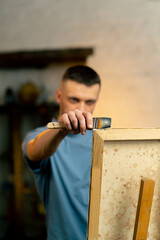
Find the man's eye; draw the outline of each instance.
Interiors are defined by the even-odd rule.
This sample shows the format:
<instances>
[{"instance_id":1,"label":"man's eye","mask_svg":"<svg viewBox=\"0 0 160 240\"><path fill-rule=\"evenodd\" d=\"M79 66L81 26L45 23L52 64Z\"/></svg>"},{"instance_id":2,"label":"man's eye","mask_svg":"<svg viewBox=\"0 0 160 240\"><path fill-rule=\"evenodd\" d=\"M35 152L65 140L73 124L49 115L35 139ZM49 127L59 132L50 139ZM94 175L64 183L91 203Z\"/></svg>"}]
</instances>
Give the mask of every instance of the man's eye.
<instances>
[{"instance_id":1,"label":"man's eye","mask_svg":"<svg viewBox=\"0 0 160 240\"><path fill-rule=\"evenodd\" d=\"M90 100L86 102L88 104L86 105L91 105L95 104L96 101L92 100Z\"/></svg>"},{"instance_id":2,"label":"man's eye","mask_svg":"<svg viewBox=\"0 0 160 240\"><path fill-rule=\"evenodd\" d=\"M73 104L74 103L78 102L78 99L76 98L70 98L70 100Z\"/></svg>"}]
</instances>

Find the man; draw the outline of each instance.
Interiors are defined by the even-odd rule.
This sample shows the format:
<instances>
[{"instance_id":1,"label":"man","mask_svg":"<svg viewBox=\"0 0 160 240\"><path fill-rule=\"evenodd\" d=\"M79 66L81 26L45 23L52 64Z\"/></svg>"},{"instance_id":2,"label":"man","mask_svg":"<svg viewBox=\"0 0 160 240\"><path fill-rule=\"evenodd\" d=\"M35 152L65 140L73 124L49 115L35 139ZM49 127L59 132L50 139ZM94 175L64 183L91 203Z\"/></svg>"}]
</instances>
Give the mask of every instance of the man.
<instances>
[{"instance_id":1,"label":"man","mask_svg":"<svg viewBox=\"0 0 160 240\"><path fill-rule=\"evenodd\" d=\"M73 66L66 71L62 79L60 88L56 92L56 99L59 104L59 114L58 121L64 123L66 127L66 130L58 129L47 129L46 127L38 128L27 135L23 143L23 148L24 156L29 166L34 174L36 184L41 198L45 207L46 211L47 239L50 240L85 240L87 236L88 206L89 200L90 172L91 162L92 132L92 114L100 92L100 79L97 73L92 69L86 66Z\"/></svg>"}]
</instances>

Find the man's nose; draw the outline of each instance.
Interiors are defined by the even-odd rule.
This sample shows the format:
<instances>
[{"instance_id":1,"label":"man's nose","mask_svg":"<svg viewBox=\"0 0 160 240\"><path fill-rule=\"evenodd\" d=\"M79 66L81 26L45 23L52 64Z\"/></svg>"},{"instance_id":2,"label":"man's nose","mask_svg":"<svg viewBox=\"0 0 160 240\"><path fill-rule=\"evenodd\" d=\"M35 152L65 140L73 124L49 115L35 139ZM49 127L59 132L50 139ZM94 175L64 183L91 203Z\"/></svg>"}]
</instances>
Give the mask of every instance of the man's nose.
<instances>
[{"instance_id":1,"label":"man's nose","mask_svg":"<svg viewBox=\"0 0 160 240\"><path fill-rule=\"evenodd\" d=\"M80 102L77 107L77 109L83 112L85 111L85 103L84 102Z\"/></svg>"}]
</instances>

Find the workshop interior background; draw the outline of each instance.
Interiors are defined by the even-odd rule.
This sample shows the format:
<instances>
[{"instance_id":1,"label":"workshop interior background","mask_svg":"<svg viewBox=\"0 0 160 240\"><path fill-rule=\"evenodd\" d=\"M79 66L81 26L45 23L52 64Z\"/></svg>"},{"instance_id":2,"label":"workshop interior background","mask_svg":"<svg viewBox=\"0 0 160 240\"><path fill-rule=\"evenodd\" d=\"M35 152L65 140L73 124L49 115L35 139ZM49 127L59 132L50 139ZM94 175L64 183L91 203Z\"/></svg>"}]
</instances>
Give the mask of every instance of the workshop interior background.
<instances>
[{"instance_id":1,"label":"workshop interior background","mask_svg":"<svg viewBox=\"0 0 160 240\"><path fill-rule=\"evenodd\" d=\"M35 189L31 174L23 162L20 144L27 131L47 123L52 114L56 116L58 107L55 101L55 91L59 86L62 74L67 67L76 64L86 64L94 68L99 74L102 80L102 88L99 100L93 116L103 116L112 118L112 128L127 128L160 127L160 113L159 109L160 95L160 0L154 0L83 0L79 1L71 0L0 0L0 6L0 239L10 239L14 234L21 239L45 239L44 217L45 213ZM33 59L37 51L40 57L40 63L44 63L47 58L44 52L55 56L40 68ZM26 52L29 52L31 64L26 66L21 64ZM6 56L7 62L3 63Z\"/></svg>"}]
</instances>

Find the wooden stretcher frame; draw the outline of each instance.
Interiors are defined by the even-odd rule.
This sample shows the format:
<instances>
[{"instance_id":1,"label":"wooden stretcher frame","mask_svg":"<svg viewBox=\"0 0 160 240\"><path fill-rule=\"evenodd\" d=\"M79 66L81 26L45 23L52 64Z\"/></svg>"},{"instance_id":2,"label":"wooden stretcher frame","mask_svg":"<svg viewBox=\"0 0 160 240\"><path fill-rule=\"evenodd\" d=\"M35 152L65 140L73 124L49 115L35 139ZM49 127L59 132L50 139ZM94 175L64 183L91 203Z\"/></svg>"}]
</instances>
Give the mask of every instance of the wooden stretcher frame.
<instances>
[{"instance_id":1,"label":"wooden stretcher frame","mask_svg":"<svg viewBox=\"0 0 160 240\"><path fill-rule=\"evenodd\" d=\"M160 128L146 128L144 129L114 129L98 130L94 130L93 133L92 156L91 176L90 191L89 207L88 222L88 234L87 239L90 240L99 240L98 236L99 220L100 209L101 193L102 171L103 160L104 142L109 141L133 141L160 140Z\"/></svg>"}]
</instances>

